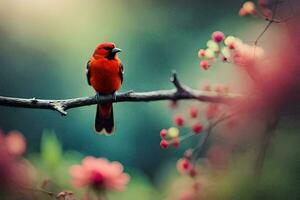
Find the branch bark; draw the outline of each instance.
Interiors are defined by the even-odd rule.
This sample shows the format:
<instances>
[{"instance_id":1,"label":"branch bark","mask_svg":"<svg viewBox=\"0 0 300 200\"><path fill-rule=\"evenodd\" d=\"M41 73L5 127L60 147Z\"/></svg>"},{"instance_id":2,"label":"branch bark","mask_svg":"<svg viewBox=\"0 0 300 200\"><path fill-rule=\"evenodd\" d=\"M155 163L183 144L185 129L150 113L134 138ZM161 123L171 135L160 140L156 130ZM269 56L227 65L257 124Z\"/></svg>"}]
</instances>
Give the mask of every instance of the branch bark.
<instances>
[{"instance_id":1,"label":"branch bark","mask_svg":"<svg viewBox=\"0 0 300 200\"><path fill-rule=\"evenodd\" d=\"M31 99L19 98L0 96L0 106L17 107L27 108L44 109L48 109L56 111L63 115L67 115L67 110L73 108L92 105L94 104L112 102L114 103L119 102L144 102L166 100L196 100L204 102L220 103L227 104L232 103L236 101L240 101L243 97L239 94L229 93L231 94L223 94L212 91L201 91L193 89L181 83L178 78L174 70L171 79L171 81L175 87L174 89L164 90L160 90L145 92L136 92L130 91L122 93L117 93L116 96L111 95L96 97L97 96L75 98L73 99L51 100L40 99L32 98Z\"/></svg>"}]
</instances>

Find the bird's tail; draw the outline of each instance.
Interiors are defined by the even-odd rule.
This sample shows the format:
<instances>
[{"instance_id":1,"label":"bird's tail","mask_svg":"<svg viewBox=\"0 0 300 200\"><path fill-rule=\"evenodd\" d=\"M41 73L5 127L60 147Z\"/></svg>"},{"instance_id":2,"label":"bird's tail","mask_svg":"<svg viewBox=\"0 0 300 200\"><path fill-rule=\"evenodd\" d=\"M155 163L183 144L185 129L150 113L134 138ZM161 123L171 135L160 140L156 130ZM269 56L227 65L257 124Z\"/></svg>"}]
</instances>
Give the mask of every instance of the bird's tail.
<instances>
[{"instance_id":1,"label":"bird's tail","mask_svg":"<svg viewBox=\"0 0 300 200\"><path fill-rule=\"evenodd\" d=\"M114 125L113 108L112 103L107 103L103 104L99 104L97 105L97 109L95 123L95 128L97 132L101 132L103 129L105 130L107 134L112 134L114 130Z\"/></svg>"}]
</instances>

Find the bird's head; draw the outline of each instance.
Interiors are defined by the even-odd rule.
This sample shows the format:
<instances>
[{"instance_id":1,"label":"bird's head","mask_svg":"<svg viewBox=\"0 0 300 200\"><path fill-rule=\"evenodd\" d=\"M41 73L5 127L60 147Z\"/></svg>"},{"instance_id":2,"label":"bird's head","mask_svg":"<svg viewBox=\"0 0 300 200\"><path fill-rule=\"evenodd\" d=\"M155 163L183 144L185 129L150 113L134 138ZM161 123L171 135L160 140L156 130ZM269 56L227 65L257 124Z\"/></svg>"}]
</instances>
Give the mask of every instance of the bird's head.
<instances>
[{"instance_id":1,"label":"bird's head","mask_svg":"<svg viewBox=\"0 0 300 200\"><path fill-rule=\"evenodd\" d=\"M114 59L117 53L121 51L121 49L117 48L114 43L109 42L105 42L101 44L97 46L97 47L94 52L93 56L97 58L97 57L99 58L103 58Z\"/></svg>"}]
</instances>

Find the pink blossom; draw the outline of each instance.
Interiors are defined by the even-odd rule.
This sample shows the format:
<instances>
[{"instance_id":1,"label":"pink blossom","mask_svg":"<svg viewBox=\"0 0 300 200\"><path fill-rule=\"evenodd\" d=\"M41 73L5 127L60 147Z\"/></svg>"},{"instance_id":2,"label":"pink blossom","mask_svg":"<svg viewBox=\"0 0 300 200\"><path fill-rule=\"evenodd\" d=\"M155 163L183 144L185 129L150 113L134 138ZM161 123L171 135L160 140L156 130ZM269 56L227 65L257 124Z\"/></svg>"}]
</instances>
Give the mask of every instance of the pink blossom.
<instances>
[{"instance_id":1,"label":"pink blossom","mask_svg":"<svg viewBox=\"0 0 300 200\"><path fill-rule=\"evenodd\" d=\"M237 43L237 45L234 51L233 52L233 60L236 65L247 68L249 67L253 67L256 63L262 60L264 56L264 51L261 47L249 45L241 42L239 43Z\"/></svg>"},{"instance_id":2,"label":"pink blossom","mask_svg":"<svg viewBox=\"0 0 300 200\"><path fill-rule=\"evenodd\" d=\"M123 165L118 162L110 162L104 158L97 158L89 156L82 160L82 165L75 165L70 168L70 173L72 177L72 182L75 187L90 187L97 190L123 191L130 179L129 175L123 172Z\"/></svg>"},{"instance_id":3,"label":"pink blossom","mask_svg":"<svg viewBox=\"0 0 300 200\"><path fill-rule=\"evenodd\" d=\"M253 14L255 15L256 13L256 8L255 4L251 1L248 1L244 3L240 11L240 16L246 16L244 15L250 14L248 15ZM242 15L241 14L242 12Z\"/></svg>"},{"instance_id":4,"label":"pink blossom","mask_svg":"<svg viewBox=\"0 0 300 200\"><path fill-rule=\"evenodd\" d=\"M16 199L14 197L18 196L18 194L15 194L15 191L21 189L21 187L29 187L32 183L32 176L33 169L29 162L19 157L19 154L13 154L16 153L20 153L20 152L24 153L25 148L19 149L19 142L23 144L25 143L25 138L18 131L18 136L9 134L6 137L0 130L0 183L1 187L0 190L0 194L8 194L13 196L12 199ZM23 199L28 199L24 197L28 194L23 193ZM12 151L12 149L18 149L23 151ZM10 145L13 145L16 144L16 147ZM19 138L16 141L15 138Z\"/></svg>"},{"instance_id":5,"label":"pink blossom","mask_svg":"<svg viewBox=\"0 0 300 200\"><path fill-rule=\"evenodd\" d=\"M180 194L179 199L180 200L193 200L200 199L197 197L197 193L195 191L191 190L187 190L185 191L184 191Z\"/></svg>"},{"instance_id":6,"label":"pink blossom","mask_svg":"<svg viewBox=\"0 0 300 200\"><path fill-rule=\"evenodd\" d=\"M23 135L18 131L10 131L6 137L5 138L5 142L8 152L12 155L17 157L21 156L25 153L26 149L26 141Z\"/></svg>"}]
</instances>

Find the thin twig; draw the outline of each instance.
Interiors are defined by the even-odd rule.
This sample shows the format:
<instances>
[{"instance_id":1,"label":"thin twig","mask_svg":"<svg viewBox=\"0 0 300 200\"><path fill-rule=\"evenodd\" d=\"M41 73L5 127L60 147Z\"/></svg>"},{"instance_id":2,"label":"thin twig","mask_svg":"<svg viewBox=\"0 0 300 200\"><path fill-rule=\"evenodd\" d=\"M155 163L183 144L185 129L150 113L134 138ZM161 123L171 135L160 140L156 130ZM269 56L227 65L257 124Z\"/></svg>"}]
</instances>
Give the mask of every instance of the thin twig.
<instances>
[{"instance_id":1,"label":"thin twig","mask_svg":"<svg viewBox=\"0 0 300 200\"><path fill-rule=\"evenodd\" d=\"M272 24L272 23L280 23L279 21L277 22L277 20L275 19L278 6L279 2L279 0L277 0L275 3L274 13L273 14L271 19L266 18L266 19L268 22L268 23L260 34L259 34L254 43L255 47L258 43L258 42L260 39L262 37Z\"/></svg>"}]
</instances>

